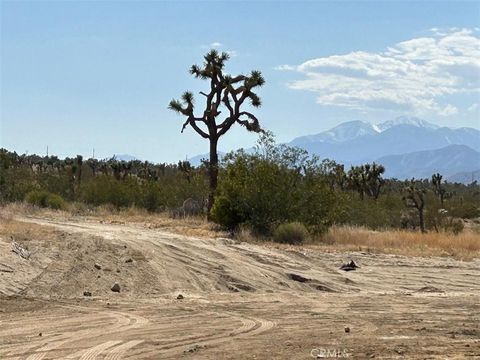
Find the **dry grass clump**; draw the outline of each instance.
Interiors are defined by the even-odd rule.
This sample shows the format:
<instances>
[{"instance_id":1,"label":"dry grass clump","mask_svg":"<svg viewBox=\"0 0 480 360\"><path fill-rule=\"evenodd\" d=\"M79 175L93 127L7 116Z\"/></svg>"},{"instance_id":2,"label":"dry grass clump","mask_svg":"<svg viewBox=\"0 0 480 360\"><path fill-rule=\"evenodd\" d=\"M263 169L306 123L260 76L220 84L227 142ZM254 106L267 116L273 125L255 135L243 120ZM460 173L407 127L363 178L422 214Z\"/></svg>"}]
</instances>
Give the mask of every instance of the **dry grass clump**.
<instances>
[{"instance_id":1,"label":"dry grass clump","mask_svg":"<svg viewBox=\"0 0 480 360\"><path fill-rule=\"evenodd\" d=\"M396 230L374 231L363 228L355 227L332 227L327 234L322 237L321 241L322 245L348 250L355 250L399 254L413 256L452 256L459 259L467 260L480 256L480 235L474 232L466 231L457 235L443 232L438 233L432 232L423 234L419 232Z\"/></svg>"},{"instance_id":2,"label":"dry grass clump","mask_svg":"<svg viewBox=\"0 0 480 360\"><path fill-rule=\"evenodd\" d=\"M188 217L181 219L176 219L172 218L166 213L150 213L143 209L131 208L112 212L102 209L98 212L93 213L89 218L100 219L105 222L115 224L123 224L128 223L139 224L151 229L156 229L188 236L199 237L226 237L227 233L220 231L217 225L207 221L205 217Z\"/></svg>"},{"instance_id":3,"label":"dry grass clump","mask_svg":"<svg viewBox=\"0 0 480 360\"><path fill-rule=\"evenodd\" d=\"M52 227L47 226L43 226L35 224L18 221L12 219L8 221L2 221L0 224L0 240L7 242L14 240L22 244L26 244L33 240L38 241L48 241L59 236L60 232L56 230Z\"/></svg>"},{"instance_id":4,"label":"dry grass clump","mask_svg":"<svg viewBox=\"0 0 480 360\"><path fill-rule=\"evenodd\" d=\"M289 223L285 223L278 226L275 230L273 234L273 238L275 242L281 243L294 244L300 244L304 242L309 236L308 231L305 226L301 223L297 222L293 222Z\"/></svg>"}]
</instances>

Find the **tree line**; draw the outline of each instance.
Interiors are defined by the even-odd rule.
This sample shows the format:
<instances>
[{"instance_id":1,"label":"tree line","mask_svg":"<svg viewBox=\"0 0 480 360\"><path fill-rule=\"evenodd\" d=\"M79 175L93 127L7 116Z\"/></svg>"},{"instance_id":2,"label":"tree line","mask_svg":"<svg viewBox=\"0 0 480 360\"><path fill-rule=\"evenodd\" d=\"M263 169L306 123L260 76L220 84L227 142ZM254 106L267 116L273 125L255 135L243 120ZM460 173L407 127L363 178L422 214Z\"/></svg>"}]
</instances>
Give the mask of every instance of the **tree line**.
<instances>
[{"instance_id":1,"label":"tree line","mask_svg":"<svg viewBox=\"0 0 480 360\"><path fill-rule=\"evenodd\" d=\"M308 154L305 150L276 144L271 133L263 133L254 152L238 151L230 153L218 164L218 182L211 210L199 206L199 215L210 213L212 220L232 231L244 225L261 234L271 234L281 223L300 222L313 234L321 234L333 224L348 224L376 229L389 228L401 228L422 231L461 231L458 219L480 217L480 187L475 183L465 185L445 182L440 174L433 174L431 179L413 179L405 181L383 178L385 168L378 164L364 164L345 170L343 165ZM71 203L83 204L87 207L108 205L118 209L135 206L153 212L168 212L172 214L189 198L203 205L210 192L208 159L199 166L193 166L187 160L173 164L156 164L146 161L121 161L114 158L102 160L79 157L62 159L52 156L25 155L0 149L0 202L27 201L38 206L61 208Z\"/></svg>"}]
</instances>

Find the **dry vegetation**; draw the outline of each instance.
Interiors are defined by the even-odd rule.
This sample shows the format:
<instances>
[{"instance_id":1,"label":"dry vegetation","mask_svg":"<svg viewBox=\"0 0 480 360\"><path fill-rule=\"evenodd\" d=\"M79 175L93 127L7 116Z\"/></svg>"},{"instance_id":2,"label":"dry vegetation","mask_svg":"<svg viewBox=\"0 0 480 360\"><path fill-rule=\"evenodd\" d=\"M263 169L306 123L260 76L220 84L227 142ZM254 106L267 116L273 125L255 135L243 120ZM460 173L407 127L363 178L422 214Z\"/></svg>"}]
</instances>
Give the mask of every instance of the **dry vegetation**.
<instances>
[{"instance_id":1,"label":"dry vegetation","mask_svg":"<svg viewBox=\"0 0 480 360\"><path fill-rule=\"evenodd\" d=\"M310 239L305 243L303 247L314 248L320 248L326 251L359 251L414 256L451 256L456 259L467 260L480 257L480 233L475 225L467 224L465 231L457 235L445 232L431 232L424 234L415 231L391 230L375 231L361 227L343 226L334 226L324 235L318 238ZM19 227L17 222L8 221L12 219L14 214L24 216L38 216L48 218L81 219L113 224L136 224L151 229L157 229L187 236L218 238L229 237L228 233L221 230L217 225L207 222L205 218L199 217L192 217L184 219L173 219L166 213L151 214L145 210L131 207L123 210L116 210L112 207L102 206L89 210L80 205L72 204L65 210L40 209L23 203L13 203L0 208L0 220L9 224L0 228L1 234L13 234L15 230L32 231L26 223ZM273 243L269 237L262 237L252 234L248 227L240 227L235 236L235 241L253 243L282 248L290 248L290 245Z\"/></svg>"},{"instance_id":2,"label":"dry vegetation","mask_svg":"<svg viewBox=\"0 0 480 360\"><path fill-rule=\"evenodd\" d=\"M53 210L46 208L38 208L25 203L10 203L0 208L0 220L13 219L14 216L36 216L45 218L66 219L72 220L76 218L84 220L98 221L106 223L117 224L123 224L128 223L141 225L151 229L157 229L182 235L200 237L226 237L228 234L224 232L216 225L207 221L204 217L190 217L183 219L175 219L170 217L168 213L150 213L146 210L133 207L118 210L110 206L101 206L91 209L82 204L72 203L64 210Z\"/></svg>"},{"instance_id":3,"label":"dry vegetation","mask_svg":"<svg viewBox=\"0 0 480 360\"><path fill-rule=\"evenodd\" d=\"M322 243L335 248L346 250L355 250L376 252L397 254L413 256L452 256L458 259L467 260L480 256L480 234L472 230L456 235L450 233L440 232L431 232L424 234L419 232L395 230L374 231L363 228L353 227L334 227L322 238Z\"/></svg>"},{"instance_id":4,"label":"dry vegetation","mask_svg":"<svg viewBox=\"0 0 480 360\"><path fill-rule=\"evenodd\" d=\"M29 223L20 222L15 220L10 210L5 210L5 208L0 208L0 237L7 241L13 240L28 244L31 240L40 241L46 241L50 239L58 233L58 231L51 227L47 227Z\"/></svg>"}]
</instances>

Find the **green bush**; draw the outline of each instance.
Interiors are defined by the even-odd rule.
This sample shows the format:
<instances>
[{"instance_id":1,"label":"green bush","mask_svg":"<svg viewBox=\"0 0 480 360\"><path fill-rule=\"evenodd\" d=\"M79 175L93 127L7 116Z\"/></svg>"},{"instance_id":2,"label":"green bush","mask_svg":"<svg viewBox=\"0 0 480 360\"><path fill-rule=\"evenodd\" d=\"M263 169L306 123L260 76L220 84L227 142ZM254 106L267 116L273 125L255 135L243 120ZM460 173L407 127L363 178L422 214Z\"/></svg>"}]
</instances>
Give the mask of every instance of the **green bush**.
<instances>
[{"instance_id":1,"label":"green bush","mask_svg":"<svg viewBox=\"0 0 480 360\"><path fill-rule=\"evenodd\" d=\"M212 212L213 219L219 224L232 230L243 224L248 225L256 235L271 235L274 229L280 224L290 222L301 222L313 234L325 232L332 223L337 220L343 202L339 201L340 197L332 190L319 170L319 163L314 159L310 159L303 150L281 146L266 149L263 153L248 154L242 151L227 155L225 167L221 173L219 185Z\"/></svg>"},{"instance_id":2,"label":"green bush","mask_svg":"<svg viewBox=\"0 0 480 360\"><path fill-rule=\"evenodd\" d=\"M273 238L275 242L281 243L294 244L299 244L305 241L308 236L308 231L305 226L301 223L297 222L290 222L292 223L287 223L279 225L276 229L273 234Z\"/></svg>"},{"instance_id":3,"label":"green bush","mask_svg":"<svg viewBox=\"0 0 480 360\"><path fill-rule=\"evenodd\" d=\"M211 210L212 219L217 223L221 225L230 230L233 230L239 224L245 222L246 218L242 215L242 211L235 205L233 201L226 196L219 196L215 198L215 202Z\"/></svg>"},{"instance_id":4,"label":"green bush","mask_svg":"<svg viewBox=\"0 0 480 360\"><path fill-rule=\"evenodd\" d=\"M47 197L47 206L48 208L57 209L62 209L65 207L65 203L64 199L60 196L56 194L49 194Z\"/></svg>"},{"instance_id":5,"label":"green bush","mask_svg":"<svg viewBox=\"0 0 480 360\"><path fill-rule=\"evenodd\" d=\"M59 209L63 209L65 206L65 202L62 197L56 194L53 194L46 191L40 190L34 190L27 194L25 199L29 204L37 206L44 208Z\"/></svg>"},{"instance_id":6,"label":"green bush","mask_svg":"<svg viewBox=\"0 0 480 360\"><path fill-rule=\"evenodd\" d=\"M464 224L462 220L460 219L449 218L444 222L443 227L445 231L453 233L454 235L458 235L460 233L464 230Z\"/></svg>"}]
</instances>

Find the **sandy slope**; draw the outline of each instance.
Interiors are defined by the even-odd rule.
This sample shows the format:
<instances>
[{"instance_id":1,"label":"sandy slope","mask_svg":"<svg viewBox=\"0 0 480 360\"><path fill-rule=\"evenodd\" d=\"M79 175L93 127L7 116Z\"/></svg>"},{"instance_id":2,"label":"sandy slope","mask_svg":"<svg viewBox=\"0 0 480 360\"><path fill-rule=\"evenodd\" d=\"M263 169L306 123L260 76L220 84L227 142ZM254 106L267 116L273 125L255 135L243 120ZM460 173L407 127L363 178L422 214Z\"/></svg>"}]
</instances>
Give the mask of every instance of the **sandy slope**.
<instances>
[{"instance_id":1,"label":"sandy slope","mask_svg":"<svg viewBox=\"0 0 480 360\"><path fill-rule=\"evenodd\" d=\"M352 358L459 358L480 356L480 260L461 262L448 258L419 258L359 253L321 253L313 250L287 251L221 239L191 238L136 226L28 218L22 220L56 228L56 232L50 241L24 240L35 253L29 262L10 252L8 238L0 242L0 265L15 272L0 272L0 313L2 326L0 330L0 359L110 359L209 358L307 359L322 353L348 355ZM347 273L338 269L341 263L351 258L362 267L356 271ZM119 294L109 291L115 281L123 288ZM83 297L83 291L92 291L93 298ZM185 299L176 299L181 292ZM94 268L96 262L102 269Z\"/></svg>"}]
</instances>

